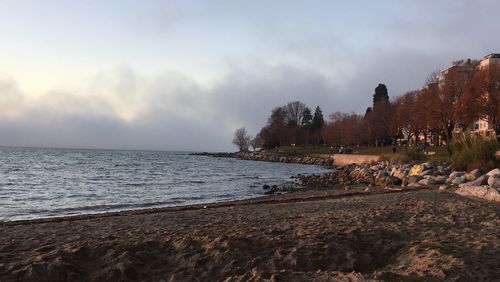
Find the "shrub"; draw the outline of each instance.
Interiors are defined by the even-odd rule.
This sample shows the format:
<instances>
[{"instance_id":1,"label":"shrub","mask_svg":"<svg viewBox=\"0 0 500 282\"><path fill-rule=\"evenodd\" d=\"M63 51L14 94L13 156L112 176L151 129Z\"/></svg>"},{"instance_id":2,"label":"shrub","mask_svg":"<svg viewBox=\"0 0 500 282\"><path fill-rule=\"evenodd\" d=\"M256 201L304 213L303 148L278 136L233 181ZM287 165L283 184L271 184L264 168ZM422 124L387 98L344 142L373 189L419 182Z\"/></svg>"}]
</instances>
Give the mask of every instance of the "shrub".
<instances>
[{"instance_id":1,"label":"shrub","mask_svg":"<svg viewBox=\"0 0 500 282\"><path fill-rule=\"evenodd\" d=\"M381 155L381 160L383 161L387 161L392 164L412 163L416 161L426 160L426 155L421 152L418 151L417 148L411 148L406 151L407 152L401 153L389 153Z\"/></svg>"},{"instance_id":2,"label":"shrub","mask_svg":"<svg viewBox=\"0 0 500 282\"><path fill-rule=\"evenodd\" d=\"M425 160L426 158L425 154L417 149L416 147L409 148L405 155L405 162L407 162Z\"/></svg>"},{"instance_id":3,"label":"shrub","mask_svg":"<svg viewBox=\"0 0 500 282\"><path fill-rule=\"evenodd\" d=\"M484 138L485 137L467 134L463 134L454 138L454 139L451 145L452 153L451 159L453 168L460 170L469 170L479 168L487 169L496 166L495 161L496 163L495 155L497 148L497 144L496 140Z\"/></svg>"}]
</instances>

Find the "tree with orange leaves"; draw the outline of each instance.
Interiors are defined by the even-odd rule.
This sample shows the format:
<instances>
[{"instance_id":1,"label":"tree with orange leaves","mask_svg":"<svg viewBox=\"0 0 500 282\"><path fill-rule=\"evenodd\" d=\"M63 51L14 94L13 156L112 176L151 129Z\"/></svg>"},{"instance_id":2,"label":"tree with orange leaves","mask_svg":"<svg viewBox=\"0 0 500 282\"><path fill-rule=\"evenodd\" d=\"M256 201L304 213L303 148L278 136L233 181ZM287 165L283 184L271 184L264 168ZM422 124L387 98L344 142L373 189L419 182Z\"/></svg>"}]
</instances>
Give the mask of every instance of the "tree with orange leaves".
<instances>
[{"instance_id":1,"label":"tree with orange leaves","mask_svg":"<svg viewBox=\"0 0 500 282\"><path fill-rule=\"evenodd\" d=\"M476 72L468 90L467 97L470 104L473 105L476 111L475 118L483 118L489 120L493 125L497 135L500 131L500 64L495 64L481 68Z\"/></svg>"}]
</instances>

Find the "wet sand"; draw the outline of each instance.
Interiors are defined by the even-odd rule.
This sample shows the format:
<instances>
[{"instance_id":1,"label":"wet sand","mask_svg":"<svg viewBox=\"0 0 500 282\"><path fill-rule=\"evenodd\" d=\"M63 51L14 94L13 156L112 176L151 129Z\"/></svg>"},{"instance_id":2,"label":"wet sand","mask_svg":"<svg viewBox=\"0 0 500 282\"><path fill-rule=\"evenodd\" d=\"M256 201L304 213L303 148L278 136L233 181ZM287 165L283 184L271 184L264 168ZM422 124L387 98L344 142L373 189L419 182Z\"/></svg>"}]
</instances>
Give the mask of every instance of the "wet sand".
<instances>
[{"instance_id":1,"label":"wet sand","mask_svg":"<svg viewBox=\"0 0 500 282\"><path fill-rule=\"evenodd\" d=\"M0 223L0 281L264 281L374 281L500 281L500 203L462 197L449 191L441 192L434 188L403 191L388 191L373 187L371 192L363 192L363 189L302 192L230 203L150 210L43 220Z\"/></svg>"}]
</instances>

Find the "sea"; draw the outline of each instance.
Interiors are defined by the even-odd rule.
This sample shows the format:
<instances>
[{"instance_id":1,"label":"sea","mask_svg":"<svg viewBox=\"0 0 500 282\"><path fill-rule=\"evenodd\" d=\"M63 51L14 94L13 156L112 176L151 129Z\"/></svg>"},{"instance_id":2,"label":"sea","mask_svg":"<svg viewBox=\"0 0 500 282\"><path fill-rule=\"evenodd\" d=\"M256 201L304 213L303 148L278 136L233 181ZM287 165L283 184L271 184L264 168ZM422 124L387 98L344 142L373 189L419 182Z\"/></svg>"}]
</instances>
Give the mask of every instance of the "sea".
<instances>
[{"instance_id":1,"label":"sea","mask_svg":"<svg viewBox=\"0 0 500 282\"><path fill-rule=\"evenodd\" d=\"M139 209L209 203L251 198L263 196L263 184L274 185L294 184L291 176L299 174L318 174L329 170L318 166L241 160L192 155L187 152L108 150L74 149L4 148L0 148L0 221L22 220Z\"/></svg>"}]
</instances>

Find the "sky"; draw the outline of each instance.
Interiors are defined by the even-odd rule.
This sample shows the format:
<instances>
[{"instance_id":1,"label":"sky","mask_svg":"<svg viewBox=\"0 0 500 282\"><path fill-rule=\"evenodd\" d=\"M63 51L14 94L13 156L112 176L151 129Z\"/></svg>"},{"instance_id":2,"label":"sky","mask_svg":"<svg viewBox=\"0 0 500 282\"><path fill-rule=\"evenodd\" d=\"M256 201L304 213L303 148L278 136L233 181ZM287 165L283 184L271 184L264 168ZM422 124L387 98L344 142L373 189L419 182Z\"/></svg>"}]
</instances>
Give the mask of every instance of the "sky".
<instances>
[{"instance_id":1,"label":"sky","mask_svg":"<svg viewBox=\"0 0 500 282\"><path fill-rule=\"evenodd\" d=\"M238 0L177 1L87 0L74 1L58 0L0 0L0 146L206 151L233 151L237 148L231 144L234 131L244 125L253 136L264 126L272 109L298 99L313 109L319 105L326 116L337 111L363 113L370 104L375 87L380 83L386 84L391 98L422 87L427 75L433 71L446 68L455 60L468 58L479 59L490 53L500 52L500 39L498 35L500 2L495 0L350 1Z\"/></svg>"}]
</instances>

